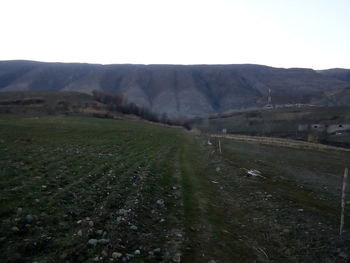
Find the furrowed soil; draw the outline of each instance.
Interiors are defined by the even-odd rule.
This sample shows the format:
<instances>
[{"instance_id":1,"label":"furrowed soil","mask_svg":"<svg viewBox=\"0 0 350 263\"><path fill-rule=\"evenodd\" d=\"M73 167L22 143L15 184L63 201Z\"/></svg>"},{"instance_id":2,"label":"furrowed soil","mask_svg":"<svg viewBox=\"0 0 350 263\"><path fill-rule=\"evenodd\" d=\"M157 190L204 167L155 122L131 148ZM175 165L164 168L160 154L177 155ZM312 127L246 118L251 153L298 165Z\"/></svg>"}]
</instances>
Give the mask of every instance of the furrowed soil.
<instances>
[{"instance_id":1,"label":"furrowed soil","mask_svg":"<svg viewBox=\"0 0 350 263\"><path fill-rule=\"evenodd\" d=\"M222 154L218 153L218 138L212 139L212 145L208 145L207 138L177 129L134 121L55 116L35 118L16 116L0 116L0 262L218 262L346 262L350 259L349 208L345 216L345 232L339 237L340 193L344 168L349 165L349 153L342 151L325 151L292 149L284 147L221 139ZM262 176L247 176L247 170L259 170Z\"/></svg>"}]
</instances>

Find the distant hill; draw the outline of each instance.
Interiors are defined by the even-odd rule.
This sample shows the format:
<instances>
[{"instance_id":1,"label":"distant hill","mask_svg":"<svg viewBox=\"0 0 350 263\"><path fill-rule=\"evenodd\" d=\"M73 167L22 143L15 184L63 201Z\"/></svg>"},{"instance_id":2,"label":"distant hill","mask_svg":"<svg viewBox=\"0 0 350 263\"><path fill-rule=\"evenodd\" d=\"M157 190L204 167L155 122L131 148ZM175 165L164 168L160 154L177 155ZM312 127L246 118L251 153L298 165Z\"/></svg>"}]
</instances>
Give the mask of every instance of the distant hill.
<instances>
[{"instance_id":1,"label":"distant hill","mask_svg":"<svg viewBox=\"0 0 350 263\"><path fill-rule=\"evenodd\" d=\"M334 68L333 69L323 70L318 70L317 72L326 76L330 77L343 81L350 82L350 69Z\"/></svg>"},{"instance_id":2,"label":"distant hill","mask_svg":"<svg viewBox=\"0 0 350 263\"><path fill-rule=\"evenodd\" d=\"M350 79L347 74L350 70L341 69L320 71L310 69L294 68L288 69L249 64L235 65L133 65L126 64L114 65L83 64L75 63L48 63L28 61L0 61L0 91L20 91L24 90L37 91L76 91L90 94L94 90L102 90L106 92L123 94L131 101L140 106L145 106L158 113L166 113L170 116L198 116L223 112L231 110L265 105L267 101L268 90L271 89L272 99L274 104L295 103L312 103L329 104L328 96L332 97L331 102L336 104L340 93L348 90L344 89L350 86ZM341 104L349 104L348 96L342 99ZM328 94L339 94L334 97Z\"/></svg>"}]
</instances>

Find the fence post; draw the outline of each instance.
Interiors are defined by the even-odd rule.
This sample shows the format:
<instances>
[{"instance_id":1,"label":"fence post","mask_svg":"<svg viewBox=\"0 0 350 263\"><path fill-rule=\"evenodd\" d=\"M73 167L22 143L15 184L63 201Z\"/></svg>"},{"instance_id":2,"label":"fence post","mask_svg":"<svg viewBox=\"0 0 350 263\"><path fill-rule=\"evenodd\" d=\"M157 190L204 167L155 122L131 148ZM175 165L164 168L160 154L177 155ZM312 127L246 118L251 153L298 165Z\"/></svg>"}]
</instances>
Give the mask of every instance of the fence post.
<instances>
[{"instance_id":1,"label":"fence post","mask_svg":"<svg viewBox=\"0 0 350 263\"><path fill-rule=\"evenodd\" d=\"M344 176L343 181L342 191L341 204L341 211L340 228L340 233L338 234L342 235L343 231L344 222L344 218L345 202L345 195L347 180L348 172L348 168L345 168Z\"/></svg>"},{"instance_id":2,"label":"fence post","mask_svg":"<svg viewBox=\"0 0 350 263\"><path fill-rule=\"evenodd\" d=\"M221 146L221 142L219 137L219 149L220 155L222 153Z\"/></svg>"}]
</instances>

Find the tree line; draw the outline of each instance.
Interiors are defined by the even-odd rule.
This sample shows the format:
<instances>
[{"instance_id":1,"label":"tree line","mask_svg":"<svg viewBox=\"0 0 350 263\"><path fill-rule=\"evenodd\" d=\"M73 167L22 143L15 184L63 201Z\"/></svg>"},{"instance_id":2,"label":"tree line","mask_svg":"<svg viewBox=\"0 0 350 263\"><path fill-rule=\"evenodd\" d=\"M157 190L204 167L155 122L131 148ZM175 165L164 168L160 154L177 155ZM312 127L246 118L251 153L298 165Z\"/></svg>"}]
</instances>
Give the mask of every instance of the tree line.
<instances>
[{"instance_id":1,"label":"tree line","mask_svg":"<svg viewBox=\"0 0 350 263\"><path fill-rule=\"evenodd\" d=\"M132 114L140 117L141 118L149 121L163 123L169 125L178 125L182 126L187 127L188 123L187 119L183 117L179 118L169 118L166 113L159 114L149 109L148 107L142 106L141 107L132 102L129 102L125 96L121 94L113 94L98 90L93 90L92 94L95 100L106 105L108 110L114 112L112 111L120 112L124 114Z\"/></svg>"}]
</instances>

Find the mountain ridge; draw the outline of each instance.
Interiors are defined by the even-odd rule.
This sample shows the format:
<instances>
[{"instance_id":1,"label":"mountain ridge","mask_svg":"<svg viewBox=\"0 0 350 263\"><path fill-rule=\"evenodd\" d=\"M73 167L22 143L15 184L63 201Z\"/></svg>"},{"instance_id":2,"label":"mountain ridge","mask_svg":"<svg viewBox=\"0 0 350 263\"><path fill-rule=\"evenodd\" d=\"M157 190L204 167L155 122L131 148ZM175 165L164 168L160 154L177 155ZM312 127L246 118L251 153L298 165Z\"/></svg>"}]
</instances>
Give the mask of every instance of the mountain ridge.
<instances>
[{"instance_id":1,"label":"mountain ridge","mask_svg":"<svg viewBox=\"0 0 350 263\"><path fill-rule=\"evenodd\" d=\"M276 68L264 65L248 64L197 65L137 64L109 64L65 63L59 62L55 63L19 60L0 61L0 91L41 90L60 90L90 93L94 90L100 90L111 93L120 93L127 97L129 101L133 102L140 106L145 106L158 113L166 113L170 116L187 116L191 117L218 113L234 109L264 106L267 102L268 91L271 90L272 100L274 104L295 103L319 103L323 105L329 103L337 103L336 99L325 99L326 94L332 94L331 90L341 90L350 87L350 80L347 76L350 70L344 69L315 70L304 68ZM350 102L347 97L342 103Z\"/></svg>"}]
</instances>

